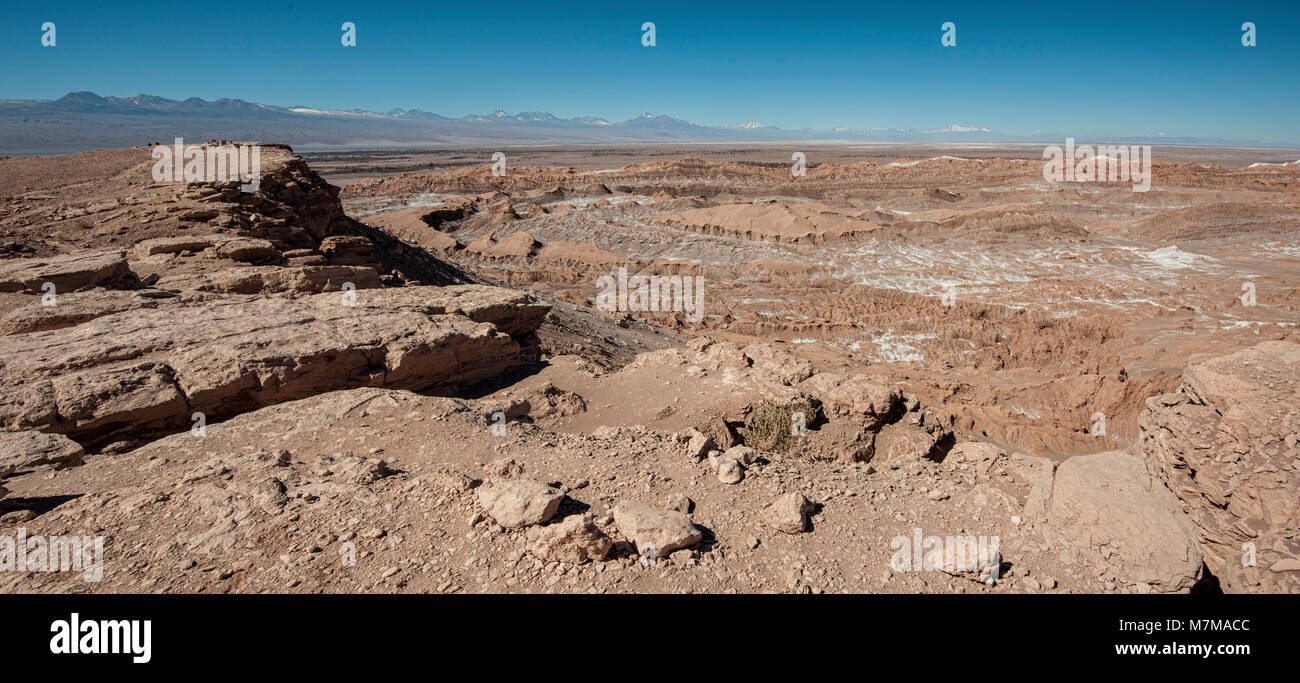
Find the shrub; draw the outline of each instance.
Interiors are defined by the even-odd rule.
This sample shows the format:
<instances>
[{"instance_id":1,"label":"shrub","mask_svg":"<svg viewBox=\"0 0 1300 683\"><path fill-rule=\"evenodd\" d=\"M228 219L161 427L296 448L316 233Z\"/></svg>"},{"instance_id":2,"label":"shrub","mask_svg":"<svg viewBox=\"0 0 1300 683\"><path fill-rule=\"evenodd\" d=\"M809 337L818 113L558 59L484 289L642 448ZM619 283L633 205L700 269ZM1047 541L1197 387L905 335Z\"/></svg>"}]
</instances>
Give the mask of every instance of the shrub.
<instances>
[{"instance_id":1,"label":"shrub","mask_svg":"<svg viewBox=\"0 0 1300 683\"><path fill-rule=\"evenodd\" d=\"M805 426L811 426L817 418L817 407L808 399L800 399L783 405L771 402L764 402L755 409L745 421L745 444L760 451L781 452L790 448L795 438L792 433L793 417L795 413L803 413Z\"/></svg>"}]
</instances>

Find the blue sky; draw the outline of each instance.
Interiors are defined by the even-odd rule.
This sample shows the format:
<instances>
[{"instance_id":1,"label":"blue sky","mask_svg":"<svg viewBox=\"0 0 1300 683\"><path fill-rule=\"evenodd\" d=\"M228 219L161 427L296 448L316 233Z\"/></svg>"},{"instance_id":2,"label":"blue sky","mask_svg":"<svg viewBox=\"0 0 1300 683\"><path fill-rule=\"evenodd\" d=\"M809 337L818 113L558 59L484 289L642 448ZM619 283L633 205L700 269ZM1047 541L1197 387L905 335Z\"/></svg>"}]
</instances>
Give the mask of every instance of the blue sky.
<instances>
[{"instance_id":1,"label":"blue sky","mask_svg":"<svg viewBox=\"0 0 1300 683\"><path fill-rule=\"evenodd\" d=\"M176 99L232 97L271 104L364 109L419 108L454 116L491 111L546 110L563 117L591 115L619 121L649 110L713 126L755 120L787 128L880 127L936 128L955 123L1017 134L1046 130L1072 135L1156 135L1240 138L1300 144L1300 2L852 2L838 3L578 2L324 2L10 3L0 26L0 98L55 98L75 89L120 96L147 93ZM957 24L957 47L940 46L940 25L947 20ZM55 21L58 46L41 48L40 24ZM344 20L358 24L357 47L339 45ZM657 46L642 47L640 25L647 20L657 24ZM1257 25L1257 46L1241 47L1241 25L1246 20Z\"/></svg>"}]
</instances>

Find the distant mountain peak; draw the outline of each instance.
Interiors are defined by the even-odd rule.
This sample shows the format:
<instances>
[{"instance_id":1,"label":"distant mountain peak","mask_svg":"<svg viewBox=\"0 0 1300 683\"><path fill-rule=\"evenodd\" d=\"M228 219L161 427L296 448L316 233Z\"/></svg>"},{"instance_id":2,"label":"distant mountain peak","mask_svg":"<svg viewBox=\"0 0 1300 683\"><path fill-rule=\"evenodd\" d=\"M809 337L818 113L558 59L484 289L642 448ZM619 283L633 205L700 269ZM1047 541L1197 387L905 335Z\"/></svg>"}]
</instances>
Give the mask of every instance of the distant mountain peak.
<instances>
[{"instance_id":1,"label":"distant mountain peak","mask_svg":"<svg viewBox=\"0 0 1300 683\"><path fill-rule=\"evenodd\" d=\"M647 111L625 120L611 121L590 116L560 118L546 111L524 111L511 115L501 108L489 113L450 117L418 109L392 108L386 111L299 106L284 107L228 98L210 101L197 97L177 100L141 93L124 97L104 96L88 91L75 91L54 100L0 99L0 152L44 153L130 145L172 137L277 140L294 145L396 147L419 145L477 145L528 141L549 144L602 142L689 141L777 141L857 140L894 142L965 141L1037 142L1043 139L1043 130L1027 135L998 133L988 128L954 123L937 129L841 127L831 129L782 129L755 121L719 126L707 126ZM1271 145L1259 140L1227 140L1189 137L1129 136L1128 141L1153 141L1162 144ZM103 126L110 116L112 126Z\"/></svg>"},{"instance_id":2,"label":"distant mountain peak","mask_svg":"<svg viewBox=\"0 0 1300 683\"><path fill-rule=\"evenodd\" d=\"M106 104L109 100L90 91L76 91L68 93L55 101L62 103L81 103Z\"/></svg>"},{"instance_id":3,"label":"distant mountain peak","mask_svg":"<svg viewBox=\"0 0 1300 683\"><path fill-rule=\"evenodd\" d=\"M969 132L978 132L987 133L992 131L990 129L981 127L970 127L954 123L942 128L928 131L923 131L929 133L946 133Z\"/></svg>"}]
</instances>

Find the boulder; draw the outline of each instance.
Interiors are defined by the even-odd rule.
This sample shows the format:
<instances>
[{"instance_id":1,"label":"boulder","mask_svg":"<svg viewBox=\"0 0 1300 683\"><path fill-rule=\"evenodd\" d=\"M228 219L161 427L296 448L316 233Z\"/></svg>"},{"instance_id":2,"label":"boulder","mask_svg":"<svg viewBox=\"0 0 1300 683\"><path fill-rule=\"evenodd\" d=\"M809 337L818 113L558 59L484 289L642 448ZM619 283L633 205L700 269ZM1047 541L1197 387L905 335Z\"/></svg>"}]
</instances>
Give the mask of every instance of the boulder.
<instances>
[{"instance_id":1,"label":"boulder","mask_svg":"<svg viewBox=\"0 0 1300 683\"><path fill-rule=\"evenodd\" d=\"M735 459L724 456L719 458L716 464L716 469L718 480L724 484L738 484L744 479L743 468Z\"/></svg>"},{"instance_id":2,"label":"boulder","mask_svg":"<svg viewBox=\"0 0 1300 683\"><path fill-rule=\"evenodd\" d=\"M506 528L519 528L544 523L556 514L564 497L561 491L531 479L518 477L510 479L488 480L477 489L478 502L498 524Z\"/></svg>"},{"instance_id":3,"label":"boulder","mask_svg":"<svg viewBox=\"0 0 1300 683\"><path fill-rule=\"evenodd\" d=\"M697 430L690 430L686 448L688 457L697 460L703 459L712 451L716 450L717 446L712 439Z\"/></svg>"},{"instance_id":4,"label":"boulder","mask_svg":"<svg viewBox=\"0 0 1300 683\"><path fill-rule=\"evenodd\" d=\"M883 380L859 375L845 379L823 373L811 377L800 384L800 388L807 390L820 400L828 416L845 416L857 420L868 430L878 429L881 425L897 421L905 411L905 398L901 389L886 384Z\"/></svg>"},{"instance_id":5,"label":"boulder","mask_svg":"<svg viewBox=\"0 0 1300 683\"><path fill-rule=\"evenodd\" d=\"M1049 523L1069 542L1120 580L1144 591L1169 592L1187 592L1202 578L1203 560L1195 527L1181 508L1177 499L1149 471L1141 458L1122 450L1070 457L1056 469L1048 515Z\"/></svg>"},{"instance_id":6,"label":"boulder","mask_svg":"<svg viewBox=\"0 0 1300 683\"><path fill-rule=\"evenodd\" d=\"M743 465L749 465L754 463L757 458L757 451L750 447L741 445L728 448L723 452L723 456L730 458Z\"/></svg>"},{"instance_id":7,"label":"boulder","mask_svg":"<svg viewBox=\"0 0 1300 683\"><path fill-rule=\"evenodd\" d=\"M524 413L532 420L568 416L584 412L588 409L583 398L575 392L564 390L549 382L511 393L510 400L523 404Z\"/></svg>"},{"instance_id":8,"label":"boulder","mask_svg":"<svg viewBox=\"0 0 1300 683\"><path fill-rule=\"evenodd\" d=\"M660 509L641 501L624 501L615 506L613 513L615 525L619 533L634 545L638 553L645 555L652 546L656 557L664 557L676 550L694 545L702 539L702 533L693 525L689 516L680 512Z\"/></svg>"},{"instance_id":9,"label":"boulder","mask_svg":"<svg viewBox=\"0 0 1300 683\"><path fill-rule=\"evenodd\" d=\"M707 457L709 465L716 474L719 481L725 484L736 484L744 479L744 467L736 458L718 451L712 451Z\"/></svg>"},{"instance_id":10,"label":"boulder","mask_svg":"<svg viewBox=\"0 0 1300 683\"><path fill-rule=\"evenodd\" d=\"M367 237L352 235L332 235L321 241L320 250L331 265L364 265L373 263L373 243Z\"/></svg>"},{"instance_id":11,"label":"boulder","mask_svg":"<svg viewBox=\"0 0 1300 683\"><path fill-rule=\"evenodd\" d=\"M936 436L917 426L904 423L896 423L883 427L876 437L873 446L876 458L884 462L901 462L918 461L924 459L939 459L935 453L938 440Z\"/></svg>"},{"instance_id":12,"label":"boulder","mask_svg":"<svg viewBox=\"0 0 1300 683\"><path fill-rule=\"evenodd\" d=\"M796 357L792 353L769 344L759 343L752 343L743 348L743 353L750 361L753 371L761 381L773 382L785 385L794 385L812 376L815 371L813 366L809 361Z\"/></svg>"},{"instance_id":13,"label":"boulder","mask_svg":"<svg viewBox=\"0 0 1300 683\"><path fill-rule=\"evenodd\" d=\"M223 241L216 246L216 254L223 258L239 261L254 263L262 263L279 261L281 257L280 253L269 240L246 238L237 238Z\"/></svg>"},{"instance_id":14,"label":"boulder","mask_svg":"<svg viewBox=\"0 0 1300 683\"><path fill-rule=\"evenodd\" d=\"M964 465L972 469L979 475L986 475L992 467L1008 454L1005 450L991 443L983 442L966 441L954 445L944 462L948 467L953 468Z\"/></svg>"},{"instance_id":15,"label":"boulder","mask_svg":"<svg viewBox=\"0 0 1300 683\"><path fill-rule=\"evenodd\" d=\"M718 418L699 426L698 431L712 440L717 447L724 450L739 444L739 439L735 429L724 419Z\"/></svg>"},{"instance_id":16,"label":"boulder","mask_svg":"<svg viewBox=\"0 0 1300 683\"><path fill-rule=\"evenodd\" d=\"M573 515L558 523L529 529L529 550L542 560L578 564L588 561L602 561L613 546L612 540L595 524L591 515Z\"/></svg>"}]
</instances>

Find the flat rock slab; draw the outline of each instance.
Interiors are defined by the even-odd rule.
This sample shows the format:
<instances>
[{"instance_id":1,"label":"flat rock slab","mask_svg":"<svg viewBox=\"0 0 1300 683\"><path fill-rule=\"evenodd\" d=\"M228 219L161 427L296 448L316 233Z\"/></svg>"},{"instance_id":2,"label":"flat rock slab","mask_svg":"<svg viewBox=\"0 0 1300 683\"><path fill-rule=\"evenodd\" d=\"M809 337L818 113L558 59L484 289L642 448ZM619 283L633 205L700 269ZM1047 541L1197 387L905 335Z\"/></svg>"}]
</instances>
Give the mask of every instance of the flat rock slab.
<instances>
[{"instance_id":1,"label":"flat rock slab","mask_svg":"<svg viewBox=\"0 0 1300 683\"><path fill-rule=\"evenodd\" d=\"M119 435L136 435L188 428L193 413L202 412L209 420L338 389L380 387L428 391L450 391L471 385L524 363L519 344L491 324L462 315L424 312L447 309L427 302L448 298L438 287L410 287L371 300L358 295L355 305L348 305L340 293L319 294L298 299L229 297L193 306L133 310L102 316L73 327L0 337L0 426L7 430L35 430L62 433L84 443ZM475 316L502 321L510 330L533 332L547 309L515 291L493 296L488 286L450 296L482 304L457 308ZM522 321L509 319L511 301L519 301Z\"/></svg>"},{"instance_id":2,"label":"flat rock slab","mask_svg":"<svg viewBox=\"0 0 1300 683\"><path fill-rule=\"evenodd\" d=\"M29 431L0 432L0 473L26 469L42 465L53 465L57 467L68 467L80 465L83 460L84 450L80 445L63 435Z\"/></svg>"},{"instance_id":3,"label":"flat rock slab","mask_svg":"<svg viewBox=\"0 0 1300 683\"><path fill-rule=\"evenodd\" d=\"M391 288L364 291L357 294L358 303L391 309L415 311L426 314L451 314L462 315L476 322L491 323L501 331L516 338L533 333L541 324L550 307L542 304L526 292L480 285L454 285L441 287Z\"/></svg>"},{"instance_id":4,"label":"flat rock slab","mask_svg":"<svg viewBox=\"0 0 1300 683\"><path fill-rule=\"evenodd\" d=\"M148 289L130 291L106 289L94 289L86 291L57 295L55 305L44 305L39 295L24 296L29 302L12 308L0 318L0 336L71 327L102 316L138 308L154 308L165 303L179 299L179 295L174 292Z\"/></svg>"},{"instance_id":5,"label":"flat rock slab","mask_svg":"<svg viewBox=\"0 0 1300 683\"><path fill-rule=\"evenodd\" d=\"M1171 492L1149 472L1143 459L1122 450L1069 458L1057 468L1049 510L1049 520L1069 541L1091 553L1117 578L1131 584L1144 584L1155 592L1187 592L1201 578L1203 561L1196 529Z\"/></svg>"},{"instance_id":6,"label":"flat rock slab","mask_svg":"<svg viewBox=\"0 0 1300 683\"><path fill-rule=\"evenodd\" d=\"M381 287L379 272L372 267L319 265L315 266L259 266L231 267L209 272L165 275L157 281L156 286L172 289L235 294L265 294L274 293L307 294L343 290L348 283L356 290Z\"/></svg>"},{"instance_id":7,"label":"flat rock slab","mask_svg":"<svg viewBox=\"0 0 1300 683\"><path fill-rule=\"evenodd\" d=\"M89 250L45 258L28 258L0 261L0 292L19 292L42 293L45 283L53 283L56 294L76 291L99 286L118 288L132 288L139 285L137 279L129 267L123 250Z\"/></svg>"}]
</instances>

